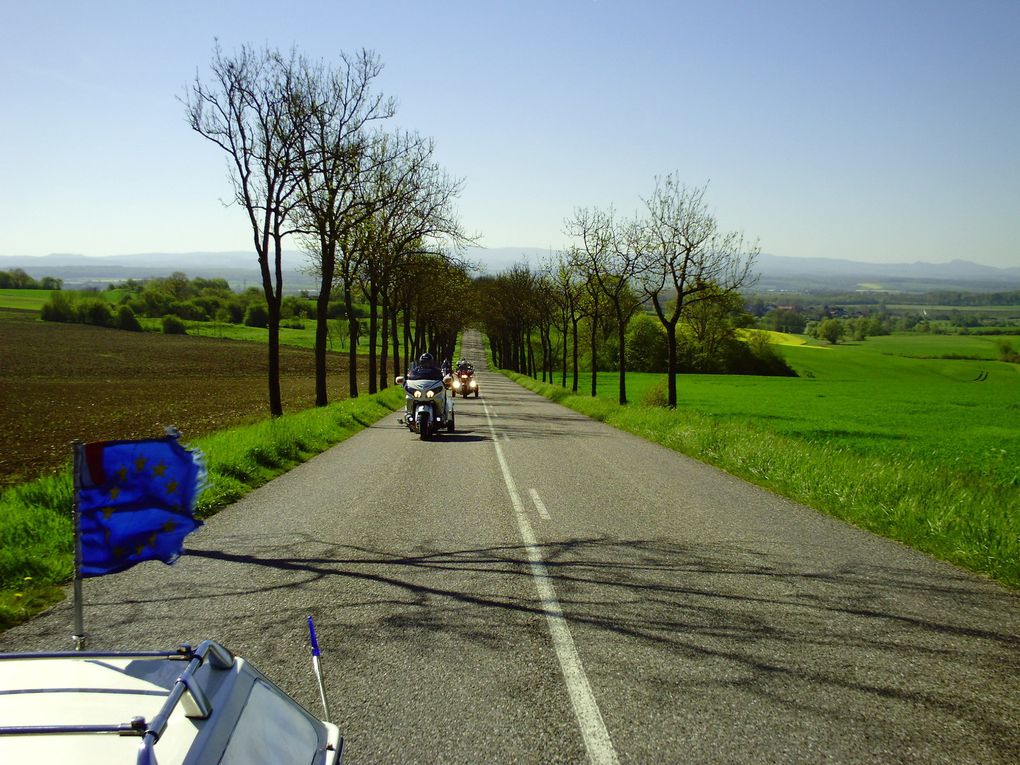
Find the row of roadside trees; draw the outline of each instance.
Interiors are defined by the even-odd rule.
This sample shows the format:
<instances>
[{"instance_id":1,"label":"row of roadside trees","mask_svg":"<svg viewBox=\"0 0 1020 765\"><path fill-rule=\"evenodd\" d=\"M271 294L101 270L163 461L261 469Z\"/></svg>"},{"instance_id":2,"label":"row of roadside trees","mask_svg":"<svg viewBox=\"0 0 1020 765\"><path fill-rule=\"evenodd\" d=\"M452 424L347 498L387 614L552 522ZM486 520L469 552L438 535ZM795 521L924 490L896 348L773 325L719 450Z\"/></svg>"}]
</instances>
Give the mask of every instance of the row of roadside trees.
<instances>
[{"instance_id":1,"label":"row of roadside trees","mask_svg":"<svg viewBox=\"0 0 1020 765\"><path fill-rule=\"evenodd\" d=\"M399 370L402 347L405 359L425 349L452 355L458 323L455 317L470 282L467 266L455 254L469 241L456 216L454 203L464 183L447 175L434 158L434 141L410 132L383 129L384 123L395 115L395 102L375 89L383 64L374 53L341 54L336 62L313 61L293 50L288 53L245 46L231 56L216 45L208 78L197 77L184 101L190 126L226 153L235 202L245 211L260 269L268 316L268 384L271 415L281 415L279 332L284 295L282 258L285 239L295 237L312 259L320 281L316 302L316 405L328 404L326 377L327 320L333 295L343 295L347 316L354 316L354 294L362 295L369 308L369 393L386 386L389 365ZM358 396L356 322L350 322L349 395Z\"/></svg>"},{"instance_id":2,"label":"row of roadside trees","mask_svg":"<svg viewBox=\"0 0 1020 765\"><path fill-rule=\"evenodd\" d=\"M573 390L577 391L582 326L591 366L591 393L596 394L601 328L609 325L615 329L620 403L627 404L626 375L628 367L628 328L633 318L649 307L666 335L667 405L677 406L677 375L680 369L678 328L684 316L711 317L711 307L726 307L756 280L753 268L758 252L757 244L748 244L741 233L722 230L706 201L706 188L685 186L674 173L658 179L650 196L643 200L643 210L630 219L620 218L613 209L579 208L565 222L565 230L574 243L535 272L520 265L484 284L482 322L499 366L521 371L536 368L531 342L534 332L541 337L542 372L552 371L553 331L565 341L558 344L565 378L568 348L572 348ZM630 335L631 347L642 333Z\"/></svg>"}]
</instances>

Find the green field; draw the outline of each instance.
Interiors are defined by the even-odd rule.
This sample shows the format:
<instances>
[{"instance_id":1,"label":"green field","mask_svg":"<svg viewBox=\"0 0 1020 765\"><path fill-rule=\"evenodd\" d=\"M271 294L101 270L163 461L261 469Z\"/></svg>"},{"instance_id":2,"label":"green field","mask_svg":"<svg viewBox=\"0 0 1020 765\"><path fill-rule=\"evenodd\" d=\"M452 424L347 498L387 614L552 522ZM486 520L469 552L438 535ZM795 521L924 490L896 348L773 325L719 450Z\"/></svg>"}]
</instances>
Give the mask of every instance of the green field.
<instances>
[{"instance_id":1,"label":"green field","mask_svg":"<svg viewBox=\"0 0 1020 765\"><path fill-rule=\"evenodd\" d=\"M39 289L0 289L0 308L6 308L20 310L28 310L39 311L49 298L51 291Z\"/></svg>"},{"instance_id":2,"label":"green field","mask_svg":"<svg viewBox=\"0 0 1020 765\"><path fill-rule=\"evenodd\" d=\"M619 377L612 373L599 373L599 401L586 400L591 376L581 375L578 395L563 402L607 422L659 442L861 526L1016 586L1020 585L1020 365L997 361L996 339L1005 339L1020 347L1020 339L902 334L831 346L783 344L779 349L800 376L796 378L689 375L678 376L678 406L676 412L639 406L614 408ZM627 377L628 400L637 405L665 383L665 375L629 373ZM547 387L543 392L560 400L563 395Z\"/></svg>"}]
</instances>

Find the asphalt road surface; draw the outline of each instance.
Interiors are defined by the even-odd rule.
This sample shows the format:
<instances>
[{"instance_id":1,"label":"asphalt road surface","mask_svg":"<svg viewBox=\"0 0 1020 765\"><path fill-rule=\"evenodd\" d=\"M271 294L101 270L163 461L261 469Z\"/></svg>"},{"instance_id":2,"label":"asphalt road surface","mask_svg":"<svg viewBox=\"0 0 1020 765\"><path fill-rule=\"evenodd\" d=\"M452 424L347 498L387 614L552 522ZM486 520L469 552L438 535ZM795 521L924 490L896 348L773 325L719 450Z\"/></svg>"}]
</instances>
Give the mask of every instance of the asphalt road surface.
<instances>
[{"instance_id":1,"label":"asphalt road surface","mask_svg":"<svg viewBox=\"0 0 1020 765\"><path fill-rule=\"evenodd\" d=\"M315 616L332 713L346 740L349 763L1020 763L1020 598L996 585L807 509L692 460L577 415L486 371L477 334L464 344L481 380L481 399L456 399L457 432L423 443L391 416L220 512L186 541L187 554L171 568L155 562L84 583L89 648L163 648L213 637L245 656L315 713L320 709L309 657L306 616ZM69 599L40 617L0 636L0 651L69 648L72 619Z\"/></svg>"}]
</instances>

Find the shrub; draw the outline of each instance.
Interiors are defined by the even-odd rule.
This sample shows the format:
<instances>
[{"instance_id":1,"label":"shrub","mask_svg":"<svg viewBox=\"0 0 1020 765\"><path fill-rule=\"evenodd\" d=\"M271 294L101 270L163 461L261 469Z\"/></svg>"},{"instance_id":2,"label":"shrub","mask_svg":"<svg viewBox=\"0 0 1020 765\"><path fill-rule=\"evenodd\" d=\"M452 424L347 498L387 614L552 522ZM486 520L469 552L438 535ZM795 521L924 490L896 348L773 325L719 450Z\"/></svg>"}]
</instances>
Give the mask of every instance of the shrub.
<instances>
[{"instance_id":1,"label":"shrub","mask_svg":"<svg viewBox=\"0 0 1020 765\"><path fill-rule=\"evenodd\" d=\"M783 357L779 355L767 332L753 331L748 333L746 348L752 360L752 374L786 376L796 376L796 374Z\"/></svg>"},{"instance_id":2,"label":"shrub","mask_svg":"<svg viewBox=\"0 0 1020 765\"><path fill-rule=\"evenodd\" d=\"M186 324L179 318L173 315L168 314L162 318L162 333L167 334L187 335Z\"/></svg>"},{"instance_id":3,"label":"shrub","mask_svg":"<svg viewBox=\"0 0 1020 765\"><path fill-rule=\"evenodd\" d=\"M1012 363L1020 363L1020 353L1015 350L1009 340L1003 339L999 339L996 343L999 353L999 360Z\"/></svg>"},{"instance_id":4,"label":"shrub","mask_svg":"<svg viewBox=\"0 0 1020 765\"><path fill-rule=\"evenodd\" d=\"M61 293L53 293L46 304L41 307L41 319L45 321L69 323L77 321L75 309L68 297Z\"/></svg>"},{"instance_id":5,"label":"shrub","mask_svg":"<svg viewBox=\"0 0 1020 765\"><path fill-rule=\"evenodd\" d=\"M119 306L115 322L116 328L129 331L142 331L142 328L134 312L127 304Z\"/></svg>"},{"instance_id":6,"label":"shrub","mask_svg":"<svg viewBox=\"0 0 1020 765\"><path fill-rule=\"evenodd\" d=\"M268 311L266 306L262 304L254 303L249 305L245 313L244 320L244 325L252 327L265 328L268 326Z\"/></svg>"},{"instance_id":7,"label":"shrub","mask_svg":"<svg viewBox=\"0 0 1020 765\"><path fill-rule=\"evenodd\" d=\"M627 368L636 372L664 372L667 366L668 342L665 330L658 319L647 314L639 314L632 319L627 331Z\"/></svg>"},{"instance_id":8,"label":"shrub","mask_svg":"<svg viewBox=\"0 0 1020 765\"><path fill-rule=\"evenodd\" d=\"M185 320L198 321L204 321L208 319L208 315L204 307L191 300L186 301L175 301L170 306L169 313Z\"/></svg>"},{"instance_id":9,"label":"shrub","mask_svg":"<svg viewBox=\"0 0 1020 765\"><path fill-rule=\"evenodd\" d=\"M112 327L114 323L110 305L106 301L101 298L85 298L78 303L76 307L76 312L78 319L81 323L103 327Z\"/></svg>"},{"instance_id":10,"label":"shrub","mask_svg":"<svg viewBox=\"0 0 1020 765\"><path fill-rule=\"evenodd\" d=\"M640 404L648 407L657 407L664 408L668 406L667 382L662 381L646 389L641 399Z\"/></svg>"}]
</instances>

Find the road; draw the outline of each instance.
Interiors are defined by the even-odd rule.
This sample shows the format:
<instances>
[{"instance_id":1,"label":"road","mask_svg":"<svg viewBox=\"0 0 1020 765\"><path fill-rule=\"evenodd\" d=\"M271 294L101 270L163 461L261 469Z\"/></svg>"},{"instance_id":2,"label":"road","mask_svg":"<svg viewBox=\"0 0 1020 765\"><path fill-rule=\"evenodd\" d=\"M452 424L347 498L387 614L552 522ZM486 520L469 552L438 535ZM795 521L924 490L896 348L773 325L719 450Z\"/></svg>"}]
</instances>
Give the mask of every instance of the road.
<instances>
[{"instance_id":1,"label":"road","mask_svg":"<svg viewBox=\"0 0 1020 765\"><path fill-rule=\"evenodd\" d=\"M306 615L316 617L332 713L347 740L349 763L764 763L1011 763L1020 761L1020 598L999 586L783 499L712 468L568 411L486 370L476 334L464 344L481 382L482 398L456 401L457 432L422 443L391 416L228 507L187 540L187 554L171 568L155 562L85 583L86 625L92 648L161 648L214 637L247 658L315 712L320 708L307 650ZM0 637L1 651L69 648L71 605L69 601Z\"/></svg>"}]
</instances>

